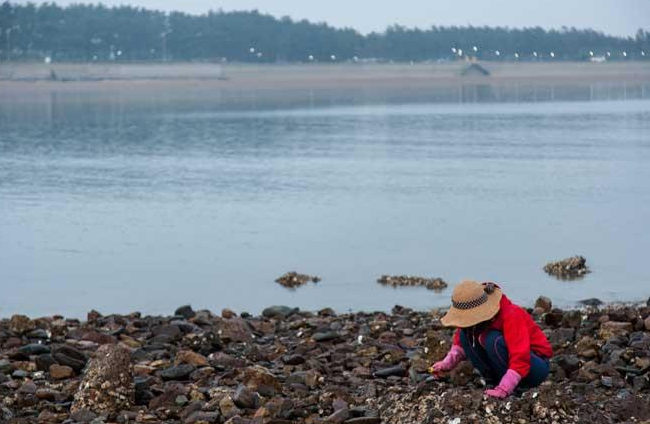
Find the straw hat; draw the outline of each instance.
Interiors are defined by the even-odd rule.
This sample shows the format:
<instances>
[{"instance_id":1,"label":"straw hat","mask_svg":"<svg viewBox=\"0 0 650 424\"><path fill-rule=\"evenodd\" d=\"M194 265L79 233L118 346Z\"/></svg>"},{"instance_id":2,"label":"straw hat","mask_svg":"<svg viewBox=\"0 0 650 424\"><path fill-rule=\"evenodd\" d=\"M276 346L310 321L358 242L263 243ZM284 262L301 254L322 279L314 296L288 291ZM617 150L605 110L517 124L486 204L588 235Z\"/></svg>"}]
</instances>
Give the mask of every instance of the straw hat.
<instances>
[{"instance_id":1,"label":"straw hat","mask_svg":"<svg viewBox=\"0 0 650 424\"><path fill-rule=\"evenodd\" d=\"M482 284L475 281L463 281L454 288L452 296L452 305L446 315L441 319L441 323L446 326L452 326L464 328L472 326L492 318L497 314L500 308L500 301L502 297L502 293L500 289L491 283Z\"/></svg>"}]
</instances>

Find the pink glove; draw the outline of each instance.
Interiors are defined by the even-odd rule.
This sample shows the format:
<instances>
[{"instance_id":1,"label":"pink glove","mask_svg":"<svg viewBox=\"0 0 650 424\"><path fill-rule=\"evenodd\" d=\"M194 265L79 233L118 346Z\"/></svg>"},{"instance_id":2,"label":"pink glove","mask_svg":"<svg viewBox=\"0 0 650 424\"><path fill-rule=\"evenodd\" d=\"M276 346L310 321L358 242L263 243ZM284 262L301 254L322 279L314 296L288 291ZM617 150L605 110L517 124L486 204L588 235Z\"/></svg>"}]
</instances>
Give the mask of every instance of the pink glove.
<instances>
[{"instance_id":1,"label":"pink glove","mask_svg":"<svg viewBox=\"0 0 650 424\"><path fill-rule=\"evenodd\" d=\"M501 399L505 398L511 394L520 382L522 378L517 372L509 368L502 378L499 385L493 389L485 391L484 394L488 396Z\"/></svg>"},{"instance_id":2,"label":"pink glove","mask_svg":"<svg viewBox=\"0 0 650 424\"><path fill-rule=\"evenodd\" d=\"M453 345L443 360L435 363L433 365L429 370L433 373L437 373L451 370L457 366L464 358L465 360L465 354L463 348L457 345Z\"/></svg>"}]
</instances>

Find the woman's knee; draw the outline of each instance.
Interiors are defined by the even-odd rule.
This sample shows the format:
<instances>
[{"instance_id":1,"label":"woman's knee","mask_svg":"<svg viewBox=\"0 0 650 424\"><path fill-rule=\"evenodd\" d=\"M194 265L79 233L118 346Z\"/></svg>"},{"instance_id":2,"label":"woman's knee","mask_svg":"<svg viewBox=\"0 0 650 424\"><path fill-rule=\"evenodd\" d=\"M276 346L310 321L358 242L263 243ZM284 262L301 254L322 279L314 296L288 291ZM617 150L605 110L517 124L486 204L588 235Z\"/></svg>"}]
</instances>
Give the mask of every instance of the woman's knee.
<instances>
[{"instance_id":1,"label":"woman's knee","mask_svg":"<svg viewBox=\"0 0 650 424\"><path fill-rule=\"evenodd\" d=\"M504 339L503 334L499 331L493 330L488 332L485 338L485 349L489 356L494 362L498 363L503 366L508 367L508 353L507 346Z\"/></svg>"}]
</instances>

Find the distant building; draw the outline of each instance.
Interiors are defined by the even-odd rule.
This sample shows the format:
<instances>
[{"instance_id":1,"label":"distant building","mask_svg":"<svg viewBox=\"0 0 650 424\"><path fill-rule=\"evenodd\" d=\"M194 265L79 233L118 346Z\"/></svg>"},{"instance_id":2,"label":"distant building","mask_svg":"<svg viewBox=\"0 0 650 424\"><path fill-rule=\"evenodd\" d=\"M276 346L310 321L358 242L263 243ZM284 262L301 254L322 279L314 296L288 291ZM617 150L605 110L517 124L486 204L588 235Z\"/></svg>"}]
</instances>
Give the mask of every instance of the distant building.
<instances>
[{"instance_id":1,"label":"distant building","mask_svg":"<svg viewBox=\"0 0 650 424\"><path fill-rule=\"evenodd\" d=\"M593 62L604 62L607 60L605 56L592 56L591 58L590 56L590 61Z\"/></svg>"},{"instance_id":2,"label":"distant building","mask_svg":"<svg viewBox=\"0 0 650 424\"><path fill-rule=\"evenodd\" d=\"M489 76L490 72L478 63L473 63L465 67L461 72L461 76Z\"/></svg>"}]
</instances>

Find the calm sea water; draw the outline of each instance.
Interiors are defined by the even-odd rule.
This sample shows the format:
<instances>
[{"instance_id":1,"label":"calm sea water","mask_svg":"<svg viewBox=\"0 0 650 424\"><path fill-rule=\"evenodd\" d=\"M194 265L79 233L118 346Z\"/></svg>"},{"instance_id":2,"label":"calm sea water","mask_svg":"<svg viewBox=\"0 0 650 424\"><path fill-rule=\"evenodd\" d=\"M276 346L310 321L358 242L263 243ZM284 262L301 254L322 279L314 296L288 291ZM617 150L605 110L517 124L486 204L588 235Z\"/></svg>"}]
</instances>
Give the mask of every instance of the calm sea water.
<instances>
[{"instance_id":1,"label":"calm sea water","mask_svg":"<svg viewBox=\"0 0 650 424\"><path fill-rule=\"evenodd\" d=\"M183 303L202 308L257 312L271 304L286 304L306 309L385 310L400 304L423 309L448 304L451 288L438 294L421 289L394 289L378 286L375 281L382 274L436 275L454 283L464 278L498 281L516 301L529 305L542 293L562 306L590 296L608 300L640 300L650 296L650 231L650 100L484 104L439 104L356 106L278 110L223 111L186 102L134 106L87 100L83 102L58 102L54 111L24 102L20 111L0 108L0 317L12 314L83 316L86 311L168 313ZM594 271L582 281L555 281L541 271L545 261L582 253ZM274 279L290 269L323 277L321 283L290 292L274 283Z\"/></svg>"}]
</instances>

